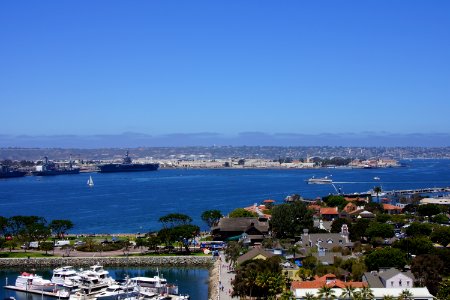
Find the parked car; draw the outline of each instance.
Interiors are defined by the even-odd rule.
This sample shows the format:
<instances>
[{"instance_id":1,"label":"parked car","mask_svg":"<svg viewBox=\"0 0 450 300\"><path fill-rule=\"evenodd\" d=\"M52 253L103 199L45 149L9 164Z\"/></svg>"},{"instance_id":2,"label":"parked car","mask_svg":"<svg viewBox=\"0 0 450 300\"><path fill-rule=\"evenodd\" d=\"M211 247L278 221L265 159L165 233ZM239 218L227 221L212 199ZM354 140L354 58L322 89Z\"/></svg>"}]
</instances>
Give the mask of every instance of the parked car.
<instances>
[{"instance_id":1,"label":"parked car","mask_svg":"<svg viewBox=\"0 0 450 300\"><path fill-rule=\"evenodd\" d=\"M62 247L60 246L70 245L70 241L66 240L59 240L61 241L56 241L55 244L56 247Z\"/></svg>"}]
</instances>

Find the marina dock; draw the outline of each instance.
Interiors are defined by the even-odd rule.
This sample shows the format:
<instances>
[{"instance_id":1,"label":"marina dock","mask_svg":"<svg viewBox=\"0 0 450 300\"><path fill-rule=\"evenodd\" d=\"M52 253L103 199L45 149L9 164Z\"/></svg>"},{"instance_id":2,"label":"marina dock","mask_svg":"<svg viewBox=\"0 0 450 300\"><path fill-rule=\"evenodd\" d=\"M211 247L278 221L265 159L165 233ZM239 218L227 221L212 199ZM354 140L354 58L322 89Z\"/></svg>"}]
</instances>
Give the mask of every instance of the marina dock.
<instances>
[{"instance_id":1,"label":"marina dock","mask_svg":"<svg viewBox=\"0 0 450 300\"><path fill-rule=\"evenodd\" d=\"M394 194L401 195L417 194L438 193L450 193L450 187L434 187L432 188L413 189L401 190L385 191L386 194L391 195L396 195Z\"/></svg>"},{"instance_id":2,"label":"marina dock","mask_svg":"<svg viewBox=\"0 0 450 300\"><path fill-rule=\"evenodd\" d=\"M3 287L6 289L27 293L30 293L45 296L52 297L60 299L68 299L70 295L67 291L62 290L58 290L55 292L51 292L40 290L30 289L26 289L19 287L8 285L7 285Z\"/></svg>"}]
</instances>

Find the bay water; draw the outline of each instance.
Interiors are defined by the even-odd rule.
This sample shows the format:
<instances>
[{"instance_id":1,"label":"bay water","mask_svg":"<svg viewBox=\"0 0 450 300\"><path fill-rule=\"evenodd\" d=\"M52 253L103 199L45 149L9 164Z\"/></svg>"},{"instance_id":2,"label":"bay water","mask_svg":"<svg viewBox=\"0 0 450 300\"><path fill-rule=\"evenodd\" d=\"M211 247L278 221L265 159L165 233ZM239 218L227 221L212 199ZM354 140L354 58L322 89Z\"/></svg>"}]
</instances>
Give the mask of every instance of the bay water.
<instances>
[{"instance_id":1,"label":"bay water","mask_svg":"<svg viewBox=\"0 0 450 300\"><path fill-rule=\"evenodd\" d=\"M226 214L238 207L244 207L259 203L266 199L272 199L281 204L285 197L294 193L310 199L327 195L340 189L345 193L366 192L379 185L384 190L442 187L450 187L450 160L427 160L402 161L405 167L381 169L187 169L172 169L153 172L119 173L104 174L96 173L87 173L49 177L29 177L0 180L0 216L9 217L16 215L33 215L45 217L49 221L56 219L70 219L76 226L69 232L78 234L121 233L139 233L160 230L161 224L157 221L160 217L170 213L182 213L191 216L195 224L207 229L201 220L201 213L206 210L217 209ZM207 283L208 271L204 269L189 269L163 269L164 274L170 281L178 283L181 291L192 295L191 299L207 299ZM123 278L125 274L148 276L156 275L156 269L143 268L139 269L109 269L115 278ZM334 180L334 185L315 185L307 184L306 180L314 176L319 177L329 176ZM37 299L41 296L10 292L0 289L0 297L14 296L21 300ZM13 282L20 271L32 270L0 270L0 282L5 282L6 277ZM94 186L90 187L86 184L90 175L94 181ZM40 274L50 276L50 270L36 270Z\"/></svg>"},{"instance_id":2,"label":"bay water","mask_svg":"<svg viewBox=\"0 0 450 300\"><path fill-rule=\"evenodd\" d=\"M225 215L237 207L244 207L259 203L266 199L272 199L281 204L285 197L294 193L312 199L334 193L340 188L344 193L364 192L371 190L376 186L381 186L383 190L406 189L450 186L450 160L427 160L404 161L405 167L380 169L188 169L171 169L152 172L118 173L103 174L99 173L87 173L46 177L29 176L22 178L0 180L0 216L8 217L16 215L33 215L45 217L49 221L56 219L69 219L75 224L70 233L90 234L101 233L134 233L160 230L161 224L157 221L160 217L170 213L182 213L191 216L194 223L203 229L207 229L200 216L204 210L218 209ZM307 184L306 180L313 176L318 177L331 176L335 185L317 185ZM86 184L90 175L94 181L94 186L90 187Z\"/></svg>"}]
</instances>

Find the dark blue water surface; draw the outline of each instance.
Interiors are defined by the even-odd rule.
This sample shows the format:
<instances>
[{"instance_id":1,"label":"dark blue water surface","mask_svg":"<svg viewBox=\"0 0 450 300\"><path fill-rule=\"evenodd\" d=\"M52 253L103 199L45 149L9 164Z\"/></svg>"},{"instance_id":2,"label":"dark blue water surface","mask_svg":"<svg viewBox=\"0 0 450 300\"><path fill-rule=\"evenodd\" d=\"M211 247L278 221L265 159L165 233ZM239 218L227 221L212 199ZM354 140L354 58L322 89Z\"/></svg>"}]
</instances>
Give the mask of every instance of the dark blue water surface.
<instances>
[{"instance_id":1,"label":"dark blue water surface","mask_svg":"<svg viewBox=\"0 0 450 300\"><path fill-rule=\"evenodd\" d=\"M160 275L167 279L168 283L176 283L179 287L179 292L183 294L189 294L193 300L198 299L208 299L208 286L209 274L207 269L187 268L159 268ZM157 275L157 268L106 268L110 273L112 277L118 280L124 279L127 275L131 277L141 276L152 277ZM47 279L51 279L52 274L52 270L47 269L37 270L24 270L20 269L10 270L0 270L0 285L3 286L6 284L6 278L8 278L8 284L13 286L17 277L21 272L32 272L42 276ZM21 292L17 292L0 288L0 299L12 296L19 300L41 300L41 298L46 300L55 299L50 297L41 297L41 295L28 294Z\"/></svg>"},{"instance_id":2,"label":"dark blue water surface","mask_svg":"<svg viewBox=\"0 0 450 300\"><path fill-rule=\"evenodd\" d=\"M55 219L69 219L76 225L70 233L131 233L157 230L161 227L158 221L160 217L169 213L179 212L189 215L194 219L194 223L206 229L200 218L201 213L206 210L217 209L226 214L235 208L249 206L269 198L281 203L286 196L295 193L308 198L314 198L335 192L333 185L309 185L304 181L313 176L320 177L332 175L336 187L341 188L346 193L362 192L370 190L377 185L381 185L384 190L450 186L450 160L413 160L404 162L407 167L380 169L345 169L282 170L266 169L259 170L218 169L201 170L191 169L160 170L155 172L119 173L105 174L96 173L50 177L29 177L0 180L0 215L7 217L15 215L32 215L43 216L49 221ZM91 188L85 183L91 174L96 185ZM373 177L379 177L380 181L375 181Z\"/></svg>"}]
</instances>

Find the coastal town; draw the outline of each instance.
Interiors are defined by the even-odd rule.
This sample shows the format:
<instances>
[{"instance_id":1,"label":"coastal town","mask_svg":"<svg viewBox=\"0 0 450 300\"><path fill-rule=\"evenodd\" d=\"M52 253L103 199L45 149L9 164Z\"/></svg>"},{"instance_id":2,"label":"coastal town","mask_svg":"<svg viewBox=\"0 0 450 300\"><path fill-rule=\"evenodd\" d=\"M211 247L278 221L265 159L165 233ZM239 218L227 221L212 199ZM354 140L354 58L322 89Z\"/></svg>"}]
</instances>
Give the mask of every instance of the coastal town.
<instances>
[{"instance_id":1,"label":"coastal town","mask_svg":"<svg viewBox=\"0 0 450 300\"><path fill-rule=\"evenodd\" d=\"M76 0L5 1L0 1L0 104L0 300L450 300L450 1L335 0L239 1L198 1L136 0L132 1Z\"/></svg>"},{"instance_id":2,"label":"coastal town","mask_svg":"<svg viewBox=\"0 0 450 300\"><path fill-rule=\"evenodd\" d=\"M450 271L446 263L450 254L449 200L446 196L450 190L445 187L439 188L387 191L375 187L371 192L346 194L338 192L309 200L297 194L289 195L282 201L263 199L258 203L225 212L213 209L202 212L202 219L210 229L203 233L190 216L180 213L172 213L158 218L162 228L155 232L118 235L89 235L69 234L74 224L69 220L54 220L50 222L39 216L24 216L0 217L2 231L0 264L4 268L18 267L25 268L68 266L96 266L96 261L101 260L100 268L111 266L204 266L210 270L209 299L216 299L330 299L444 299L448 296ZM44 281L54 287L44 295L51 297L65 298L104 299L99 295L109 288L116 288L117 282L103 283L93 290L92 283L79 282L80 287L70 291L68 282L61 283L56 292L57 283ZM309 159L305 161L275 162L277 167L292 168L293 164L309 164L303 168L386 168L401 167L397 161L387 159L351 160L345 165L319 165ZM141 285L134 282L128 296L152 299L189 299L179 291L168 291L151 286L146 293L141 293ZM22 274L15 285L6 287L16 291L43 294L43 287L22 287L19 279L27 281L27 275ZM188 166L178 160L182 168L224 168L224 161L197 162ZM253 163L260 160L232 160L229 168L245 168L245 164L257 169ZM103 162L113 164L118 172L127 163L112 160ZM333 184L324 178L320 184ZM129 164L144 165L144 161Z\"/></svg>"}]
</instances>

